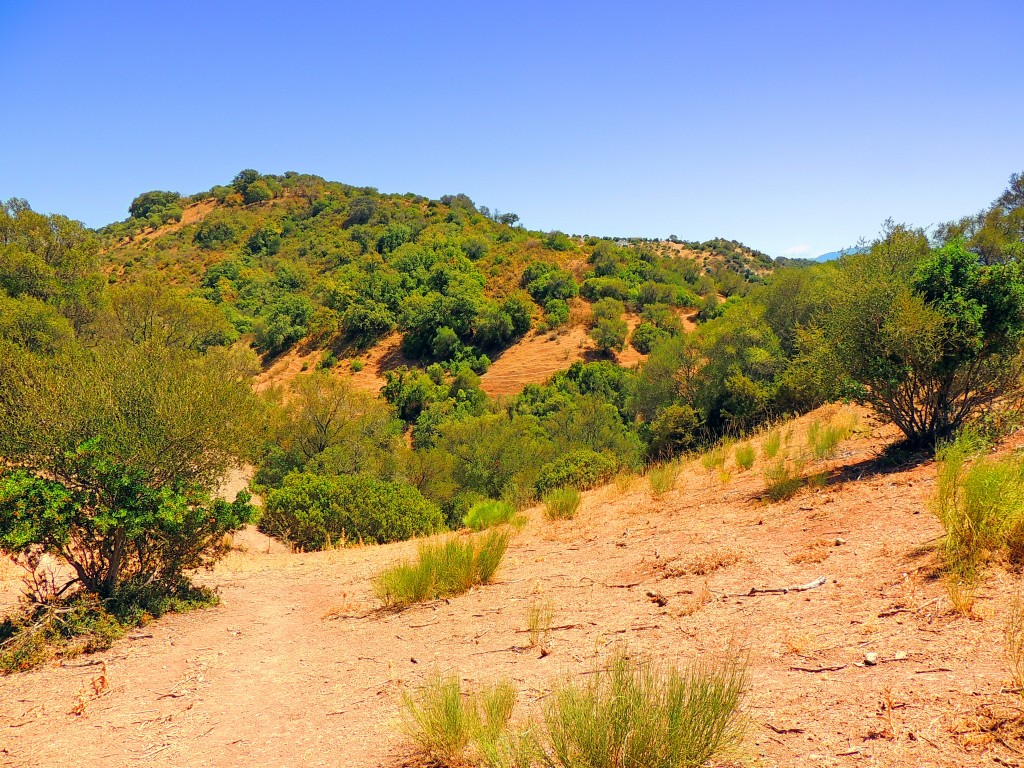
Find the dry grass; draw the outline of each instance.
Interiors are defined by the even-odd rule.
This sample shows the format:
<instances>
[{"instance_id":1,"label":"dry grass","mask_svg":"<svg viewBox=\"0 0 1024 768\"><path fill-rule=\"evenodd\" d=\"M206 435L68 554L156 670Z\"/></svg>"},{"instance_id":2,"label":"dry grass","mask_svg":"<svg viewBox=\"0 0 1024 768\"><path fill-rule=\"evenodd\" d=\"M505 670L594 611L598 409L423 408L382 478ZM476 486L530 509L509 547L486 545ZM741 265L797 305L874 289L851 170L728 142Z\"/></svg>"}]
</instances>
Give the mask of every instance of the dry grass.
<instances>
[{"instance_id":1,"label":"dry grass","mask_svg":"<svg viewBox=\"0 0 1024 768\"><path fill-rule=\"evenodd\" d=\"M1019 695L1024 696L1024 604L1023 606L1019 589L1013 598L1010 611L1004 631L1004 653L1012 687L1018 691Z\"/></svg>"},{"instance_id":2,"label":"dry grass","mask_svg":"<svg viewBox=\"0 0 1024 768\"><path fill-rule=\"evenodd\" d=\"M754 447L750 443L745 443L736 447L735 452L735 459L737 466L746 471L751 470L755 462L756 454Z\"/></svg>"},{"instance_id":3,"label":"dry grass","mask_svg":"<svg viewBox=\"0 0 1024 768\"><path fill-rule=\"evenodd\" d=\"M548 491L543 498L545 516L551 520L574 518L581 505L581 496L579 491L571 487L564 487Z\"/></svg>"},{"instance_id":4,"label":"dry grass","mask_svg":"<svg viewBox=\"0 0 1024 768\"><path fill-rule=\"evenodd\" d=\"M531 648L538 648L543 656L547 655L549 636L554 614L554 605L551 600L533 602L526 610L527 629Z\"/></svg>"},{"instance_id":5,"label":"dry grass","mask_svg":"<svg viewBox=\"0 0 1024 768\"><path fill-rule=\"evenodd\" d=\"M648 471L647 476L650 486L652 494L656 497L662 496L674 489L679 475L679 464L674 461L652 466Z\"/></svg>"}]
</instances>

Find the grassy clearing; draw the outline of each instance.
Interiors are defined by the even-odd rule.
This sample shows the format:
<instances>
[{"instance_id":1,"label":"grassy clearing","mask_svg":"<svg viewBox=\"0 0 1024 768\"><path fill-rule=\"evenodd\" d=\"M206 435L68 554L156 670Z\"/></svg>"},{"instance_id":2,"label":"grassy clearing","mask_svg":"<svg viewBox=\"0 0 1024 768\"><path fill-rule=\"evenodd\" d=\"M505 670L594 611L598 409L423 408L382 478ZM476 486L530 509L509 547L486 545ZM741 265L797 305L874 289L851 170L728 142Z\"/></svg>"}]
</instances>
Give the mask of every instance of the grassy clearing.
<instances>
[{"instance_id":1,"label":"grassy clearing","mask_svg":"<svg viewBox=\"0 0 1024 768\"><path fill-rule=\"evenodd\" d=\"M933 510L945 530L943 552L951 599L963 605L971 602L953 592L973 594L972 586L978 577L980 567L993 556L1003 555L1016 562L1024 558L1024 460L1018 457L995 457L985 454L986 444L976 433L965 431L953 441L941 446L938 451L938 486L933 502Z\"/></svg>"},{"instance_id":2,"label":"grassy clearing","mask_svg":"<svg viewBox=\"0 0 1024 768\"><path fill-rule=\"evenodd\" d=\"M513 523L516 517L516 507L505 501L486 500L475 504L469 511L463 519L463 526L478 531L504 524Z\"/></svg>"},{"instance_id":3,"label":"grassy clearing","mask_svg":"<svg viewBox=\"0 0 1024 768\"><path fill-rule=\"evenodd\" d=\"M527 722L521 730L510 727L516 700L515 688L506 680L469 694L463 692L459 676L452 674L432 677L417 693L403 697L402 714L407 732L425 756L436 765L457 768L480 765L489 768L641 768L698 768L742 737L740 711L745 679L744 663L734 660L716 664L696 664L685 670L658 666L620 650L604 665L578 681L559 682L543 706L539 722Z\"/></svg>"},{"instance_id":4,"label":"grassy clearing","mask_svg":"<svg viewBox=\"0 0 1024 768\"><path fill-rule=\"evenodd\" d=\"M647 475L651 490L654 496L659 497L674 489L679 473L679 467L678 463L673 461L655 465L650 468Z\"/></svg>"},{"instance_id":5,"label":"grassy clearing","mask_svg":"<svg viewBox=\"0 0 1024 768\"><path fill-rule=\"evenodd\" d=\"M508 530L497 529L474 537L460 538L455 537L439 542L421 544L417 561L401 563L378 574L374 590L386 607L401 608L419 602L463 593L477 585L489 583L505 554L510 537Z\"/></svg>"},{"instance_id":6,"label":"grassy clearing","mask_svg":"<svg viewBox=\"0 0 1024 768\"><path fill-rule=\"evenodd\" d=\"M754 447L747 442L736 447L734 456L737 466L746 471L751 470L754 465L756 457L756 453Z\"/></svg>"},{"instance_id":7,"label":"grassy clearing","mask_svg":"<svg viewBox=\"0 0 1024 768\"><path fill-rule=\"evenodd\" d=\"M549 519L573 519L581 506L581 495L575 488L569 487L552 489L543 496L545 516Z\"/></svg>"}]
</instances>

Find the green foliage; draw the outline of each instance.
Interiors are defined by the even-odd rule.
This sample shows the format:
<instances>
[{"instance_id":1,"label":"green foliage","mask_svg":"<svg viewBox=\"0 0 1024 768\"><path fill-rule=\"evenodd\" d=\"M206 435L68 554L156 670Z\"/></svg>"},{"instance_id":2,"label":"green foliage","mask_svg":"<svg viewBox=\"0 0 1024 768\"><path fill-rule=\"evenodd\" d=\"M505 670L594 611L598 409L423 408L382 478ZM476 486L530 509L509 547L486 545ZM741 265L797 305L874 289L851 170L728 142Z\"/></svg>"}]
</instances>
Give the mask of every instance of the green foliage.
<instances>
[{"instance_id":1,"label":"green foliage","mask_svg":"<svg viewBox=\"0 0 1024 768\"><path fill-rule=\"evenodd\" d=\"M955 440L942 444L938 450L938 485L932 508L945 529L944 546L946 565L953 575L969 583L976 578L978 567L988 555L1006 552L1016 562L1024 558L1024 462L1017 456L998 458L984 454L986 446L976 433L966 429Z\"/></svg>"},{"instance_id":2,"label":"green foliage","mask_svg":"<svg viewBox=\"0 0 1024 768\"><path fill-rule=\"evenodd\" d=\"M454 537L438 543L425 542L420 546L417 561L398 564L380 573L375 582L376 593L387 608L403 608L418 602L461 594L478 585L489 583L504 556L510 537L508 530L496 529L472 537L462 538Z\"/></svg>"},{"instance_id":3,"label":"green foliage","mask_svg":"<svg viewBox=\"0 0 1024 768\"><path fill-rule=\"evenodd\" d=\"M674 489L678 478L680 467L678 462L671 461L653 465L648 469L647 476L650 487L652 492L656 497L660 497Z\"/></svg>"},{"instance_id":4,"label":"green foliage","mask_svg":"<svg viewBox=\"0 0 1024 768\"><path fill-rule=\"evenodd\" d=\"M157 226L161 224L180 220L183 212L180 205L181 195L175 192L165 191L150 191L137 196L132 202L129 208L130 218L144 220Z\"/></svg>"},{"instance_id":5,"label":"green foliage","mask_svg":"<svg viewBox=\"0 0 1024 768\"><path fill-rule=\"evenodd\" d=\"M552 520L574 518L581 505L581 496L578 490L573 487L552 488L544 493L543 497L545 517Z\"/></svg>"},{"instance_id":6,"label":"green foliage","mask_svg":"<svg viewBox=\"0 0 1024 768\"><path fill-rule=\"evenodd\" d=\"M108 598L125 582L139 577L154 583L176 583L186 571L209 565L224 553L223 536L249 521L253 511L244 492L231 504L208 496L228 468L242 453L258 412L248 385L230 354L199 357L163 347L118 344L68 352L46 360L11 352L0 369L0 451L14 468L0 476L0 551L29 559L43 552L67 563L84 589Z\"/></svg>"},{"instance_id":7,"label":"green foliage","mask_svg":"<svg viewBox=\"0 0 1024 768\"><path fill-rule=\"evenodd\" d=\"M778 454L781 447L782 439L782 432L778 429L772 429L763 437L761 445L761 450L762 456L766 459L774 459Z\"/></svg>"},{"instance_id":8,"label":"green foliage","mask_svg":"<svg viewBox=\"0 0 1024 768\"><path fill-rule=\"evenodd\" d=\"M549 301L555 299L563 300L575 297L579 294L579 287L571 273L560 269L556 265L546 262L534 262L524 272L521 284L537 302L545 304Z\"/></svg>"},{"instance_id":9,"label":"green foliage","mask_svg":"<svg viewBox=\"0 0 1024 768\"><path fill-rule=\"evenodd\" d=\"M643 354L648 354L656 344L668 338L670 334L650 323L641 323L634 330L630 338L631 345L639 352Z\"/></svg>"},{"instance_id":10,"label":"green foliage","mask_svg":"<svg viewBox=\"0 0 1024 768\"><path fill-rule=\"evenodd\" d=\"M821 460L830 458L834 455L838 445L852 434L853 422L821 424L820 420L815 419L808 427L807 434L808 447L814 460Z\"/></svg>"},{"instance_id":11,"label":"green foliage","mask_svg":"<svg viewBox=\"0 0 1024 768\"><path fill-rule=\"evenodd\" d=\"M1024 337L1024 279L1018 262L984 265L957 240L931 250L923 233L891 224L867 253L845 257L839 266L826 327L843 371L854 387L854 394L898 426L912 444L927 445L950 434L969 417L1019 387L1021 342Z\"/></svg>"},{"instance_id":12,"label":"green foliage","mask_svg":"<svg viewBox=\"0 0 1024 768\"><path fill-rule=\"evenodd\" d=\"M7 341L35 353L51 354L57 352L73 339L74 333L70 323L53 306L28 295L15 299L9 298L0 289L0 342Z\"/></svg>"},{"instance_id":13,"label":"green foliage","mask_svg":"<svg viewBox=\"0 0 1024 768\"><path fill-rule=\"evenodd\" d=\"M488 500L473 505L462 521L465 527L478 531L504 524L511 522L516 512L516 508L512 504L502 501Z\"/></svg>"},{"instance_id":14,"label":"green foliage","mask_svg":"<svg viewBox=\"0 0 1024 768\"><path fill-rule=\"evenodd\" d=\"M625 347L625 342L628 331L628 325L622 317L624 307L621 301L611 298L602 298L593 304L592 309L593 318L590 334L600 350L605 352L616 351L622 351Z\"/></svg>"},{"instance_id":15,"label":"green foliage","mask_svg":"<svg viewBox=\"0 0 1024 768\"><path fill-rule=\"evenodd\" d=\"M749 442L736 446L735 453L736 465L747 471L751 470L755 462L756 454L754 447Z\"/></svg>"},{"instance_id":16,"label":"green foliage","mask_svg":"<svg viewBox=\"0 0 1024 768\"><path fill-rule=\"evenodd\" d=\"M618 469L617 461L607 454L596 452L587 448L580 448L565 453L542 467L535 486L538 495L542 496L549 490L565 486L569 486L579 490L587 490L608 481Z\"/></svg>"},{"instance_id":17,"label":"green foliage","mask_svg":"<svg viewBox=\"0 0 1024 768\"><path fill-rule=\"evenodd\" d=\"M688 405L671 404L662 409L650 425L650 454L656 457L668 458L691 449L697 445L700 426L700 419L695 410Z\"/></svg>"},{"instance_id":18,"label":"green foliage","mask_svg":"<svg viewBox=\"0 0 1024 768\"><path fill-rule=\"evenodd\" d=\"M329 476L306 473L294 473L287 476L281 486L268 493L259 525L260 530L305 551L325 549L351 542L380 543L402 540L443 530L444 520L437 506L424 498L420 492L406 483L384 481L368 475Z\"/></svg>"},{"instance_id":19,"label":"green foliage","mask_svg":"<svg viewBox=\"0 0 1024 768\"><path fill-rule=\"evenodd\" d=\"M806 481L803 475L804 462L800 460L791 460L781 456L764 468L763 473L765 481L765 495L773 502L783 501L796 495L805 486Z\"/></svg>"},{"instance_id":20,"label":"green foliage","mask_svg":"<svg viewBox=\"0 0 1024 768\"><path fill-rule=\"evenodd\" d=\"M403 694L402 711L405 730L423 754L438 765L447 766L482 764L490 766L500 765L495 759L505 746L506 731L516 702L517 694L511 682L504 680L469 695L463 693L459 676L454 674L435 674L414 694Z\"/></svg>"},{"instance_id":21,"label":"green foliage","mask_svg":"<svg viewBox=\"0 0 1024 768\"><path fill-rule=\"evenodd\" d=\"M735 659L717 663L696 663L682 672L674 667L658 667L649 661L633 658L622 649L602 668L578 682L567 681L558 686L544 705L546 764L572 768L617 768L621 766L643 766L647 768L699 768L741 736L740 706L745 682L745 667Z\"/></svg>"}]
</instances>

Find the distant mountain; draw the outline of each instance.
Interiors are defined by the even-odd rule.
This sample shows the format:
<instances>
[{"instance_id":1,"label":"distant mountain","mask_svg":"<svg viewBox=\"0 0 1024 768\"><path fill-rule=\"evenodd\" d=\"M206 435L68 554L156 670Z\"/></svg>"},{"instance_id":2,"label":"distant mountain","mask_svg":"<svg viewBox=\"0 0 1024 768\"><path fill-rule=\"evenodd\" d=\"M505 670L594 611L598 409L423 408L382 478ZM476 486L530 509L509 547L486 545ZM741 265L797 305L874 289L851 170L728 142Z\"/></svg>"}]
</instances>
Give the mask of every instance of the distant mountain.
<instances>
[{"instance_id":1,"label":"distant mountain","mask_svg":"<svg viewBox=\"0 0 1024 768\"><path fill-rule=\"evenodd\" d=\"M845 255L865 252L868 249L864 247L852 247L823 254L812 260L821 263L837 259Z\"/></svg>"}]
</instances>

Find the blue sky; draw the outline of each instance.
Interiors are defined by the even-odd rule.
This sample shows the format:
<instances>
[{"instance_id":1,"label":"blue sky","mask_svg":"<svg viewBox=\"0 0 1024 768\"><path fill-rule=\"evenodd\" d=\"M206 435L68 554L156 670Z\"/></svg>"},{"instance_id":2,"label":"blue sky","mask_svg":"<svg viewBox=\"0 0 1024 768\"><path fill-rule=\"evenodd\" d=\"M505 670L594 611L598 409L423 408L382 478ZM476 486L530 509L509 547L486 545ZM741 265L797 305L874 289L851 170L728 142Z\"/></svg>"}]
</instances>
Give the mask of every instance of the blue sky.
<instances>
[{"instance_id":1,"label":"blue sky","mask_svg":"<svg viewBox=\"0 0 1024 768\"><path fill-rule=\"evenodd\" d=\"M482 205L518 213L529 228L592 234L736 238L773 255L814 255L875 235L886 217L924 226L978 210L1000 194L1011 172L1024 170L1024 1L904 2L748 2L324 3L303 2L43 3L0 1L0 57L5 75L0 104L0 197L26 197L36 210L66 213L94 227L125 216L132 197L151 188L191 193L228 181L245 166L276 173L294 170L390 192L465 193Z\"/></svg>"}]
</instances>

